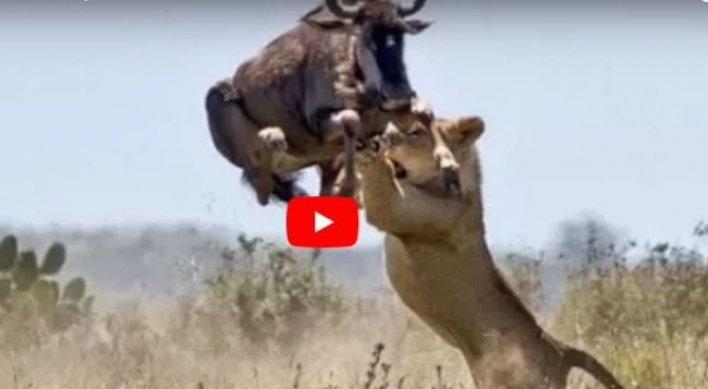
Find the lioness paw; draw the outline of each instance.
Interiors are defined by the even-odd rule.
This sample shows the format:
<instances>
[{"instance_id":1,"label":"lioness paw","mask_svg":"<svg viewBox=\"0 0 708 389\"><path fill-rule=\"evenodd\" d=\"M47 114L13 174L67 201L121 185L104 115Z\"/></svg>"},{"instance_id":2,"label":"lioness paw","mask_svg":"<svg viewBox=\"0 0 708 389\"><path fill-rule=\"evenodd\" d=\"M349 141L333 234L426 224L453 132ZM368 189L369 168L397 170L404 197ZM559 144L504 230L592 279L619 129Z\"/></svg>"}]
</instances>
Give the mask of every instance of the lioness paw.
<instances>
[{"instance_id":1,"label":"lioness paw","mask_svg":"<svg viewBox=\"0 0 708 389\"><path fill-rule=\"evenodd\" d=\"M386 157L385 156L388 149L388 141L383 136L375 136L365 142L363 147L355 155L355 162L358 167L365 167L370 166L379 162L385 162Z\"/></svg>"},{"instance_id":2,"label":"lioness paw","mask_svg":"<svg viewBox=\"0 0 708 389\"><path fill-rule=\"evenodd\" d=\"M355 165L359 168L365 167L370 165L374 163L379 157L377 152L373 150L369 147L366 147L359 151L355 155Z\"/></svg>"}]
</instances>

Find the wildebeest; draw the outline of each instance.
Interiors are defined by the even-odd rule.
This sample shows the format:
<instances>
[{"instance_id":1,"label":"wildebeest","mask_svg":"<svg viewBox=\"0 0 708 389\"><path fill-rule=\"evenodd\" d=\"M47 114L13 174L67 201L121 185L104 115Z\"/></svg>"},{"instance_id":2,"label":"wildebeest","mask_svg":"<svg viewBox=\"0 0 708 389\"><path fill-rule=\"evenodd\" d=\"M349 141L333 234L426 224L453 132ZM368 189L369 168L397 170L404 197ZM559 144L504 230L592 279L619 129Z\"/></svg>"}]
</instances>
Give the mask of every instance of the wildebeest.
<instances>
[{"instance_id":1,"label":"wildebeest","mask_svg":"<svg viewBox=\"0 0 708 389\"><path fill-rule=\"evenodd\" d=\"M260 53L241 64L232 78L220 82L209 89L206 98L206 108L212 139L219 152L234 165L243 169L245 181L255 189L259 204L266 205L271 197L284 201L306 193L295 184L293 173L308 166L319 165L322 180L320 194L353 195L355 184L353 161L356 138L362 139L385 130L378 118L401 111L413 112L428 120L432 120L432 110L416 94L409 82L404 61L404 34L416 34L426 29L431 23L404 18L420 11L426 0L415 0L411 6L405 7L386 0L358 0L357 4L350 6L341 5L338 0L326 0L325 4L319 6L301 18L298 25L271 41ZM441 141L436 154L442 168L454 171L457 163ZM333 190L333 183L343 164L345 168L340 190ZM376 120L361 120L368 110Z\"/></svg>"}]
</instances>

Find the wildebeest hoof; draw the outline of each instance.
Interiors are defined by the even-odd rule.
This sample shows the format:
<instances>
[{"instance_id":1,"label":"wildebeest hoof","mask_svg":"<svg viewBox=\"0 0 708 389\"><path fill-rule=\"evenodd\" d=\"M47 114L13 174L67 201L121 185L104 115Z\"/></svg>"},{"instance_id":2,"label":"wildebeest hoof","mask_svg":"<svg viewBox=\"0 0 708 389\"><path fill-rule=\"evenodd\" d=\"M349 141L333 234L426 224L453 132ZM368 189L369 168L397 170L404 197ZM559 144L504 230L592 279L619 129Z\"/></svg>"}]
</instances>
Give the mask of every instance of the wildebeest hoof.
<instances>
[{"instance_id":1,"label":"wildebeest hoof","mask_svg":"<svg viewBox=\"0 0 708 389\"><path fill-rule=\"evenodd\" d=\"M283 152L288 149L288 145L286 137L282 129L278 127L267 127L259 131L258 135L261 140L269 150L274 151L278 151Z\"/></svg>"},{"instance_id":2,"label":"wildebeest hoof","mask_svg":"<svg viewBox=\"0 0 708 389\"><path fill-rule=\"evenodd\" d=\"M360 115L355 111L350 109L346 109L339 112L334 116L333 121L336 125L340 127L348 137L355 137L360 132L359 130L361 126L361 120Z\"/></svg>"},{"instance_id":3,"label":"wildebeest hoof","mask_svg":"<svg viewBox=\"0 0 708 389\"><path fill-rule=\"evenodd\" d=\"M425 101L416 99L412 103L411 107L411 111L414 115L418 116L421 121L428 127L433 121L435 117L434 112L431 106Z\"/></svg>"},{"instance_id":4,"label":"wildebeest hoof","mask_svg":"<svg viewBox=\"0 0 708 389\"><path fill-rule=\"evenodd\" d=\"M434 156L438 164L438 168L441 172L444 186L449 192L453 187L460 188L459 171L459 165L450 150L446 148L440 148L434 151Z\"/></svg>"},{"instance_id":5,"label":"wildebeest hoof","mask_svg":"<svg viewBox=\"0 0 708 389\"><path fill-rule=\"evenodd\" d=\"M358 192L353 196L357 204L357 208L361 210L364 209L363 193L360 191L356 191Z\"/></svg>"},{"instance_id":6,"label":"wildebeest hoof","mask_svg":"<svg viewBox=\"0 0 708 389\"><path fill-rule=\"evenodd\" d=\"M268 193L258 193L257 196L257 200L260 206L265 206L269 204L270 196L270 194Z\"/></svg>"}]
</instances>

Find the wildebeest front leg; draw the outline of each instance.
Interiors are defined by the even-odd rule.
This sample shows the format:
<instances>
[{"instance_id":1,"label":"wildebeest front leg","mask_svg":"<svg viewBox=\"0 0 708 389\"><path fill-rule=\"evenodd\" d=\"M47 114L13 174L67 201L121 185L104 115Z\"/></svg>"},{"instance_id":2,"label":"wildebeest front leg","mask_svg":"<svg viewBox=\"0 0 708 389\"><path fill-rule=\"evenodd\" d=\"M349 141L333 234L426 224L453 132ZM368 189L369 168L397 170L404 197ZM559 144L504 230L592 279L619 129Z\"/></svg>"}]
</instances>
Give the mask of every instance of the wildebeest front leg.
<instances>
[{"instance_id":1,"label":"wildebeest front leg","mask_svg":"<svg viewBox=\"0 0 708 389\"><path fill-rule=\"evenodd\" d=\"M344 177L341 181L341 185L335 185L333 192L334 195L353 197L356 190L356 176L354 166L354 159L357 139L361 131L361 119L359 113L351 109L345 109L332 114L322 123L323 137L326 142L332 142L339 137L344 136Z\"/></svg>"},{"instance_id":2,"label":"wildebeest front leg","mask_svg":"<svg viewBox=\"0 0 708 389\"><path fill-rule=\"evenodd\" d=\"M323 162L318 165L320 173L320 189L319 196L331 196L334 192L336 184L343 170L343 154L331 161Z\"/></svg>"}]
</instances>

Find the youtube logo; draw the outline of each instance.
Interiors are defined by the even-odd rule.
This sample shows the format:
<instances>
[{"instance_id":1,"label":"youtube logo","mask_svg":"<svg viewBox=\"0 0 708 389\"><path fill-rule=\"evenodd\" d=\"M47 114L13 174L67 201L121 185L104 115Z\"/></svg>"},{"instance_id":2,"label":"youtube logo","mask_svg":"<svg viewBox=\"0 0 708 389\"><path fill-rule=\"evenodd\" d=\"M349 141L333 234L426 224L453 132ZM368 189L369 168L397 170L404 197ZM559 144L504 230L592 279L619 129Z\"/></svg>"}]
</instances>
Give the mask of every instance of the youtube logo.
<instances>
[{"instance_id":1,"label":"youtube logo","mask_svg":"<svg viewBox=\"0 0 708 389\"><path fill-rule=\"evenodd\" d=\"M289 244L297 247L320 248L348 247L353 245L357 242L359 225L357 204L355 200L349 197L329 196L305 196L294 198L288 202L286 214L286 231Z\"/></svg>"}]
</instances>

